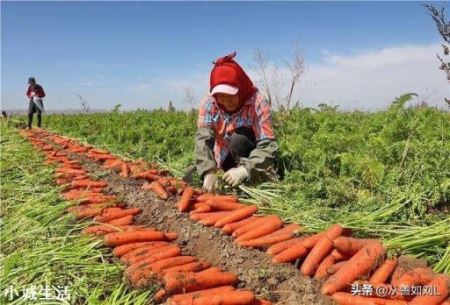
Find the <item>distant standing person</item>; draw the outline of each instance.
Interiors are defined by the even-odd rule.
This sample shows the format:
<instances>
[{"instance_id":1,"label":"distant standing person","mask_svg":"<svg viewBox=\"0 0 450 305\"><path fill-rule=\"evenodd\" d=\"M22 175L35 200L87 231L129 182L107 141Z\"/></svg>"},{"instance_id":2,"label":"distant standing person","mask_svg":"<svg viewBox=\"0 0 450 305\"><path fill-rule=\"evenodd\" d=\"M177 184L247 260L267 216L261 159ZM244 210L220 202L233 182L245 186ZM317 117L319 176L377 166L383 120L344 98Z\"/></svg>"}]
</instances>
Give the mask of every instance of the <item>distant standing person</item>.
<instances>
[{"instance_id":1,"label":"distant standing person","mask_svg":"<svg viewBox=\"0 0 450 305\"><path fill-rule=\"evenodd\" d=\"M33 114L37 112L37 127L41 127L42 120L43 104L42 98L46 96L44 91L42 87L38 84L36 82L34 77L30 77L28 80L29 87L26 93L27 97L31 100L29 101L28 118L28 128L31 129L32 125L33 118Z\"/></svg>"}]
</instances>

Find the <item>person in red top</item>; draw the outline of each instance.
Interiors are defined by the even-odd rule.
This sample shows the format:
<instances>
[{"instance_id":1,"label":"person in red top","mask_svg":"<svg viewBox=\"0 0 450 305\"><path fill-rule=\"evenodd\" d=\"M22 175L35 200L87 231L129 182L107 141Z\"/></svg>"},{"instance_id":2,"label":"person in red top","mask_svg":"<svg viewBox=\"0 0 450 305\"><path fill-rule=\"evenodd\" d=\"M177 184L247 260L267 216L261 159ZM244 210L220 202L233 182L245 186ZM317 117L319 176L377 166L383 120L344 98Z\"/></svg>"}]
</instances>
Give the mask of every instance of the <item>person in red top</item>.
<instances>
[{"instance_id":1,"label":"person in red top","mask_svg":"<svg viewBox=\"0 0 450 305\"><path fill-rule=\"evenodd\" d=\"M28 128L31 129L32 125L33 118L33 114L37 112L37 127L41 127L43 107L42 97L43 99L46 95L42 87L38 84L36 82L34 77L30 77L28 80L29 85L27 90L26 95L29 99L28 120Z\"/></svg>"},{"instance_id":2,"label":"person in red top","mask_svg":"<svg viewBox=\"0 0 450 305\"><path fill-rule=\"evenodd\" d=\"M195 154L197 171L203 180L203 188L210 192L216 191L218 184L217 170L221 169L225 171L223 178L226 183L235 187L247 180L254 182L267 179L276 176L276 157L278 149L272 125L270 104L259 92L243 69L234 59L236 52L215 60L210 77L210 95L203 101L199 110L199 115L195 140Z\"/></svg>"}]
</instances>

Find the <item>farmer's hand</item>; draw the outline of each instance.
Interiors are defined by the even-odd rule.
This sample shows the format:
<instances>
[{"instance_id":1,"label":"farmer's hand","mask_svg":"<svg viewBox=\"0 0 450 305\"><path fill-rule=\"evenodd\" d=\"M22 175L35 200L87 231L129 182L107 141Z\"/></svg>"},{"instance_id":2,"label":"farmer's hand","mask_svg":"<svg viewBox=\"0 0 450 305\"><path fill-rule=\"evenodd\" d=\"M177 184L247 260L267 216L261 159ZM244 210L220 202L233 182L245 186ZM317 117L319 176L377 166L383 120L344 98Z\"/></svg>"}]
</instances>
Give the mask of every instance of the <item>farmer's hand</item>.
<instances>
[{"instance_id":1,"label":"farmer's hand","mask_svg":"<svg viewBox=\"0 0 450 305\"><path fill-rule=\"evenodd\" d=\"M35 92L31 92L30 95L32 97L33 97L37 94Z\"/></svg>"},{"instance_id":2,"label":"farmer's hand","mask_svg":"<svg viewBox=\"0 0 450 305\"><path fill-rule=\"evenodd\" d=\"M214 172L210 172L204 176L203 187L207 192L214 192L218 187L218 179L215 173Z\"/></svg>"},{"instance_id":3,"label":"farmer's hand","mask_svg":"<svg viewBox=\"0 0 450 305\"><path fill-rule=\"evenodd\" d=\"M248 172L246 168L242 166L238 166L240 167L230 169L225 173L223 177L225 181L233 187L235 187L242 183L243 181L249 177L249 176Z\"/></svg>"}]
</instances>

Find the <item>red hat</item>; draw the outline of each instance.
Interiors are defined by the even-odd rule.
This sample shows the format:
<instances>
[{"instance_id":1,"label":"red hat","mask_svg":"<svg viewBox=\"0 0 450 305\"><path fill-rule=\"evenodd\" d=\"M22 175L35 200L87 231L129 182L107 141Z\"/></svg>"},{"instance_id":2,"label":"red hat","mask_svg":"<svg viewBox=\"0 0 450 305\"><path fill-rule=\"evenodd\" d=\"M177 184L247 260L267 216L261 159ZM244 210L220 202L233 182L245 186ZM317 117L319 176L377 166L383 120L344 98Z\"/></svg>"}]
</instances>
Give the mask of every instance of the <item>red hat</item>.
<instances>
[{"instance_id":1,"label":"red hat","mask_svg":"<svg viewBox=\"0 0 450 305\"><path fill-rule=\"evenodd\" d=\"M214 67L211 72L210 79L210 91L211 95L218 93L224 93L234 95L238 93L240 105L241 107L250 97L254 95L257 89L239 64L233 59L236 55L236 52L233 53L218 59L214 62Z\"/></svg>"}]
</instances>

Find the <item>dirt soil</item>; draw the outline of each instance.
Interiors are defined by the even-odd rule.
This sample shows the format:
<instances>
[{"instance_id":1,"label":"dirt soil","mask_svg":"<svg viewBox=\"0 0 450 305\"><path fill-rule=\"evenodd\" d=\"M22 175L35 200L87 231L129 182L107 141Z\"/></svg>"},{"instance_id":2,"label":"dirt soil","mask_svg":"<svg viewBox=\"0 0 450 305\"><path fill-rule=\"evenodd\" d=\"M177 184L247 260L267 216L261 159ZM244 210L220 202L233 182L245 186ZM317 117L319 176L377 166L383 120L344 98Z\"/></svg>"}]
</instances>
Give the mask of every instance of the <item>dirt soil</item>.
<instances>
[{"instance_id":1,"label":"dirt soil","mask_svg":"<svg viewBox=\"0 0 450 305\"><path fill-rule=\"evenodd\" d=\"M253 291L260 297L281 305L325 305L334 304L331 300L320 293L320 283L312 278L302 276L297 268L292 264L275 264L271 262L270 256L260 250L244 248L236 245L230 236L224 234L218 229L207 227L190 220L187 213L180 213L175 207L176 198L171 198L166 201L159 199L152 192L139 189L144 182L134 179L125 179L121 177L114 171L102 169L100 164L92 161L83 155L71 154L71 158L79 160L84 167L98 178L108 182L108 186L105 191L110 194L114 194L121 198L130 207L142 208L142 213L136 217L136 224L148 226L163 231L172 231L178 233L177 243L182 249L184 255L191 255L196 257L201 261L205 261L224 270L235 273L240 279L239 288Z\"/></svg>"}]
</instances>

